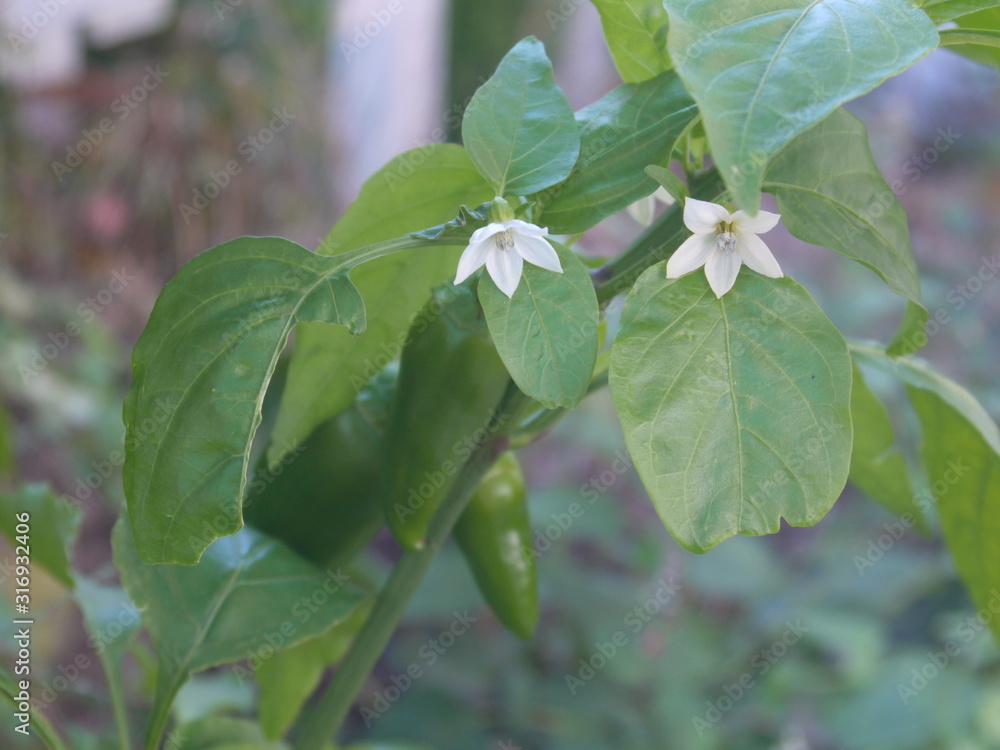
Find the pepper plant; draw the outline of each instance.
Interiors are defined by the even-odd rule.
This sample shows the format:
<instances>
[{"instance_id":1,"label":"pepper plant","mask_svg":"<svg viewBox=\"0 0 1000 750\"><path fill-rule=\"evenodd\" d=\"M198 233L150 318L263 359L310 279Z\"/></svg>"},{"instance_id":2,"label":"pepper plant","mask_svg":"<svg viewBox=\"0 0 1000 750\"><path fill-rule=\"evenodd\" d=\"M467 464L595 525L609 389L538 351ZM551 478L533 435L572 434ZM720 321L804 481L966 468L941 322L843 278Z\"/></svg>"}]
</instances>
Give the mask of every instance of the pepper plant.
<instances>
[{"instance_id":1,"label":"pepper plant","mask_svg":"<svg viewBox=\"0 0 1000 750\"><path fill-rule=\"evenodd\" d=\"M114 559L156 651L156 692L143 740L145 750L162 747L177 690L198 670L236 661L290 622L282 647L252 670L261 694L261 728L237 724L179 728L182 748L240 741L247 747L328 748L437 551L454 535L489 605L507 629L530 639L539 615L525 488L514 452L534 442L591 392L609 386L632 460L663 523L683 549L702 554L734 535L761 535L820 522L849 482L920 526L936 520L975 603L984 608L1000 579L1000 431L971 394L913 355L927 342L925 309L904 210L873 160L864 124L843 107L943 45L996 47L1000 31L965 15L1000 3L966 0L595 0L623 84L575 114L555 81L543 44L530 36L513 47L464 112L461 144L433 144L399 155L374 174L316 251L276 237L243 237L209 249L187 264L163 290L132 356L133 380L125 402L127 508L113 534ZM781 221L792 235L868 267L900 301L900 327L890 342L847 341L803 286L784 274L762 237ZM904 385L921 431L923 472L938 501L933 508L917 503L886 407L865 380L876 370ZM674 201L640 236L607 261L584 257L573 247L582 232L658 192ZM353 563L386 525L402 549L391 576L374 584L351 572ZM315 591L325 591L322 606L296 620L295 603ZM604 311L618 297L624 298L619 327L608 338ZM30 492L19 499L57 517L59 502ZM108 654L109 685L119 686L117 651ZM334 673L300 716L328 666ZM775 198L778 212L761 211L762 192ZM79 590L94 588L83 576L65 572Z\"/></svg>"}]
</instances>

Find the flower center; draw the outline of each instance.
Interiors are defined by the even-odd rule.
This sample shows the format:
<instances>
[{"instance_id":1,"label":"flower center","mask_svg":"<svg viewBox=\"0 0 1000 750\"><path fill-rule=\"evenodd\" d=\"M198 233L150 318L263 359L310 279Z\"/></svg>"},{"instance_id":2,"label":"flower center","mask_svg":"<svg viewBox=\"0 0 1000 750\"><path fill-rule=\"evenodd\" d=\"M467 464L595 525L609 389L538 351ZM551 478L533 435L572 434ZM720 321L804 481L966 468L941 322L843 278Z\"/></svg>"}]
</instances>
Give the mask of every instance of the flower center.
<instances>
[{"instance_id":1,"label":"flower center","mask_svg":"<svg viewBox=\"0 0 1000 750\"><path fill-rule=\"evenodd\" d=\"M514 241L511 229L507 229L494 235L497 249L506 252L514 248Z\"/></svg>"},{"instance_id":2,"label":"flower center","mask_svg":"<svg viewBox=\"0 0 1000 750\"><path fill-rule=\"evenodd\" d=\"M717 234L716 245L718 250L728 253L732 253L736 251L737 247L737 237L735 233L726 229Z\"/></svg>"}]
</instances>

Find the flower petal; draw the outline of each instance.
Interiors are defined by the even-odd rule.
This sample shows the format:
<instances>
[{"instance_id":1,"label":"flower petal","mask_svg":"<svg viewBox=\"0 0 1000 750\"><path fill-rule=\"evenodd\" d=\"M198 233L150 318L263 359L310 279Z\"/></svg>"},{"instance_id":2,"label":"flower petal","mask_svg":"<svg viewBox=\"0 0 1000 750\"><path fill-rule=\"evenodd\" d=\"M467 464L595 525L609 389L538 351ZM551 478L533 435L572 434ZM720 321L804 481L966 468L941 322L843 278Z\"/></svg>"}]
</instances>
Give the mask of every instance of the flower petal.
<instances>
[{"instance_id":1,"label":"flower petal","mask_svg":"<svg viewBox=\"0 0 1000 750\"><path fill-rule=\"evenodd\" d=\"M780 220L780 214L763 211L759 211L755 216L751 216L742 210L738 210L733 215L732 220L734 224L734 230L740 232L748 232L756 234L766 233L774 228Z\"/></svg>"},{"instance_id":2,"label":"flower petal","mask_svg":"<svg viewBox=\"0 0 1000 750\"><path fill-rule=\"evenodd\" d=\"M742 255L743 262L751 269L771 278L782 278L783 274L777 261L765 243L755 234L737 231L738 248Z\"/></svg>"},{"instance_id":3,"label":"flower petal","mask_svg":"<svg viewBox=\"0 0 1000 750\"><path fill-rule=\"evenodd\" d=\"M563 273L559 257L550 243L541 237L536 237L520 235L515 235L515 251L526 261L544 269L558 273Z\"/></svg>"},{"instance_id":4,"label":"flower petal","mask_svg":"<svg viewBox=\"0 0 1000 750\"><path fill-rule=\"evenodd\" d=\"M517 219L512 219L505 222L506 227L512 230L516 233L526 236L543 237L548 234L548 229Z\"/></svg>"},{"instance_id":5,"label":"flower petal","mask_svg":"<svg viewBox=\"0 0 1000 750\"><path fill-rule=\"evenodd\" d=\"M655 204L655 200L654 195L650 195L639 200L629 205L626 209L627 213L638 223L644 226L649 226L652 222L654 214Z\"/></svg>"},{"instance_id":6,"label":"flower petal","mask_svg":"<svg viewBox=\"0 0 1000 750\"><path fill-rule=\"evenodd\" d=\"M506 230L505 224L493 222L475 231L470 238L470 245L475 244L494 235Z\"/></svg>"},{"instance_id":7,"label":"flower petal","mask_svg":"<svg viewBox=\"0 0 1000 750\"><path fill-rule=\"evenodd\" d=\"M499 289L509 298L513 296L521 277L523 266L522 256L516 251L498 251L487 254L486 264L487 270Z\"/></svg>"},{"instance_id":8,"label":"flower petal","mask_svg":"<svg viewBox=\"0 0 1000 750\"><path fill-rule=\"evenodd\" d=\"M485 264L490 252L496 250L496 242L491 235L478 242L471 242L460 257L456 273L455 284L461 283L479 268Z\"/></svg>"},{"instance_id":9,"label":"flower petal","mask_svg":"<svg viewBox=\"0 0 1000 750\"><path fill-rule=\"evenodd\" d=\"M667 278L677 278L693 271L705 264L710 254L716 248L716 236L712 234L695 234L688 238L674 253L668 261L666 271Z\"/></svg>"},{"instance_id":10,"label":"flower petal","mask_svg":"<svg viewBox=\"0 0 1000 750\"><path fill-rule=\"evenodd\" d=\"M719 222L729 222L731 214L721 205L688 197L685 201L683 214L684 222L688 229L695 233L717 233Z\"/></svg>"},{"instance_id":11,"label":"flower petal","mask_svg":"<svg viewBox=\"0 0 1000 750\"><path fill-rule=\"evenodd\" d=\"M738 275L742 262L740 252L727 252L717 250L711 253L705 265L705 273L710 286L719 299L732 288Z\"/></svg>"}]
</instances>

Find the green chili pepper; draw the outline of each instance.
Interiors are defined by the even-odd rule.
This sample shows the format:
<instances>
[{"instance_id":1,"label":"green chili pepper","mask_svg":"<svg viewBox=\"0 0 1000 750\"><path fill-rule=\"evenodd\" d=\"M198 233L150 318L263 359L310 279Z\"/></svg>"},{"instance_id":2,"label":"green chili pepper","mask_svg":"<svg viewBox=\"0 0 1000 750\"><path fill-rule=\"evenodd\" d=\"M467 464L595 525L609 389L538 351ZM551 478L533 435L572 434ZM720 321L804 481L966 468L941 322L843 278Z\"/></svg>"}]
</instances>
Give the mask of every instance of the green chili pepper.
<instances>
[{"instance_id":1,"label":"green chili pepper","mask_svg":"<svg viewBox=\"0 0 1000 750\"><path fill-rule=\"evenodd\" d=\"M392 363L368 385L349 408L320 425L302 444L288 453L277 466L269 468L263 458L252 478L244 503L244 517L249 524L283 541L307 559L324 566L347 562L369 543L383 525L382 505L378 498L382 465L382 440L398 370Z\"/></svg>"},{"instance_id":2,"label":"green chili pepper","mask_svg":"<svg viewBox=\"0 0 1000 750\"><path fill-rule=\"evenodd\" d=\"M489 336L475 292L467 286L449 285L437 288L428 304L415 319L401 356L399 379L385 436L385 490L382 494L386 519L397 540L409 549L421 549L432 517L475 449L500 428L507 417L496 412L509 383L509 376Z\"/></svg>"},{"instance_id":3,"label":"green chili pepper","mask_svg":"<svg viewBox=\"0 0 1000 750\"><path fill-rule=\"evenodd\" d=\"M526 499L524 478L514 453L505 453L486 475L473 495L455 527L454 536L471 569L481 593L500 621L509 630L527 641L533 636L539 615L538 591L534 556L525 552L531 546L531 529Z\"/></svg>"}]
</instances>

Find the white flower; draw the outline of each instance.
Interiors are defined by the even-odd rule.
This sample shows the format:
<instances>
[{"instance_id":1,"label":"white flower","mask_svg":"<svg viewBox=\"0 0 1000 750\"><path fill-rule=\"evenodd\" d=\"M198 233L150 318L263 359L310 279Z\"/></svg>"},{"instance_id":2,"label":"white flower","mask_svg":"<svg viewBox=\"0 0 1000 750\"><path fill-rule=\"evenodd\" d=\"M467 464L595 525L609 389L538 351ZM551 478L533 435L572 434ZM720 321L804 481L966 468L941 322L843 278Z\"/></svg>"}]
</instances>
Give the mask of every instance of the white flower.
<instances>
[{"instance_id":1,"label":"white flower","mask_svg":"<svg viewBox=\"0 0 1000 750\"><path fill-rule=\"evenodd\" d=\"M706 277L718 299L732 288L743 263L759 273L772 278L780 278L784 275L767 245L756 235L768 232L777 225L780 215L763 211L752 217L742 210L731 213L721 205L687 197L684 208L684 223L694 234L681 245L668 261L666 278L677 278L691 272L704 265Z\"/></svg>"},{"instance_id":2,"label":"white flower","mask_svg":"<svg viewBox=\"0 0 1000 750\"><path fill-rule=\"evenodd\" d=\"M548 230L518 219L507 219L493 222L473 233L468 246L460 258L454 283L458 285L484 264L497 287L508 297L512 297L520 281L524 260L552 272L562 273L560 260L552 245L545 239Z\"/></svg>"},{"instance_id":3,"label":"white flower","mask_svg":"<svg viewBox=\"0 0 1000 750\"><path fill-rule=\"evenodd\" d=\"M658 202L662 203L666 206L670 206L676 201L665 188L661 186L654 193L641 199L630 205L626 209L627 213L638 223L644 226L648 226L652 223L654 216L656 204Z\"/></svg>"}]
</instances>

